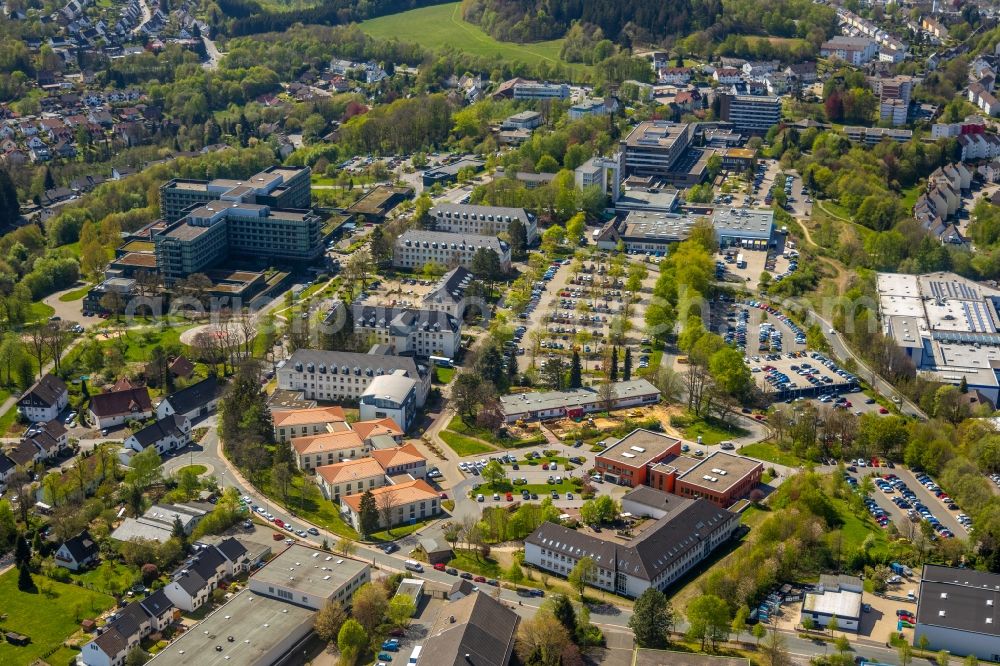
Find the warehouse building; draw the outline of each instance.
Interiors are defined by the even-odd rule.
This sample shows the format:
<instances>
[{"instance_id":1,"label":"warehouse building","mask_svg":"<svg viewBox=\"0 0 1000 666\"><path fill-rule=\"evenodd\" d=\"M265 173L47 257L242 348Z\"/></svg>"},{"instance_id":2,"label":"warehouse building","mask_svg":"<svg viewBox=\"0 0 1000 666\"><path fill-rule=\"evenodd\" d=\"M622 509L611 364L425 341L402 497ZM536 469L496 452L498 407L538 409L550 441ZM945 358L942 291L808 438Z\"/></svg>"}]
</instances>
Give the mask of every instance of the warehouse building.
<instances>
[{"instance_id":1,"label":"warehouse building","mask_svg":"<svg viewBox=\"0 0 1000 666\"><path fill-rule=\"evenodd\" d=\"M929 649L934 651L947 650L955 656L974 655L980 659L996 662L1000 661L1000 580L1000 574L934 565L924 565L919 590L914 638L915 642L926 636Z\"/></svg>"},{"instance_id":2,"label":"warehouse building","mask_svg":"<svg viewBox=\"0 0 1000 666\"><path fill-rule=\"evenodd\" d=\"M757 247L763 249L773 244L774 228L774 211L770 209L733 208L717 206L690 206L678 209L674 212L631 211L610 221L593 236L599 249L614 250L621 242L628 252L641 252L666 253L670 245L688 238L692 229L700 219L710 220L720 247Z\"/></svg>"},{"instance_id":3,"label":"warehouse building","mask_svg":"<svg viewBox=\"0 0 1000 666\"><path fill-rule=\"evenodd\" d=\"M505 422L513 423L519 420L543 420L566 417L574 418L588 413L607 410L609 406L594 387L587 387L562 391L534 391L501 396L500 400ZM645 379L639 379L619 382L612 384L613 392L610 408L615 409L645 405L656 404L661 396L658 388Z\"/></svg>"}]
</instances>

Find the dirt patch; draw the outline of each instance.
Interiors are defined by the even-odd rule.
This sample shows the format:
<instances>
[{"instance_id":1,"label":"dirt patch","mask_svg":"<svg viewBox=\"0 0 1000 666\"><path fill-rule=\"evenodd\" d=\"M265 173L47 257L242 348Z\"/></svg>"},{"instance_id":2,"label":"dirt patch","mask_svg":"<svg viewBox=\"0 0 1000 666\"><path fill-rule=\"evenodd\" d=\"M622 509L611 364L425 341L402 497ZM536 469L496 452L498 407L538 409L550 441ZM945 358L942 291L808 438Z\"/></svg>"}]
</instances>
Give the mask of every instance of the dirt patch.
<instances>
[{"instance_id":1,"label":"dirt patch","mask_svg":"<svg viewBox=\"0 0 1000 666\"><path fill-rule=\"evenodd\" d=\"M565 439L572 433L584 427L593 428L603 432L609 432L624 425L627 420L633 421L644 421L655 418L661 425L663 431L669 434L680 437L680 433L670 425L670 416L680 414L684 411L680 406L657 404L657 405L619 410L606 416L599 416L591 418L586 417L579 421L567 418L547 422L546 427L561 439Z\"/></svg>"}]
</instances>

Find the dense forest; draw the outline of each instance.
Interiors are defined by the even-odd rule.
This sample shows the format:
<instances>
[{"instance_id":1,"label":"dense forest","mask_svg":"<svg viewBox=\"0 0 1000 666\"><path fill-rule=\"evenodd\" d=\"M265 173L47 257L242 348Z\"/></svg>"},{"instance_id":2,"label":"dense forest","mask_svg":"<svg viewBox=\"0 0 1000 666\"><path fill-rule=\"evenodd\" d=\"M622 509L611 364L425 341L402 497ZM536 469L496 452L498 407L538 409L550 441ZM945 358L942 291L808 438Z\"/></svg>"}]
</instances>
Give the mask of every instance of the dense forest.
<instances>
[{"instance_id":1,"label":"dense forest","mask_svg":"<svg viewBox=\"0 0 1000 666\"><path fill-rule=\"evenodd\" d=\"M213 11L210 17L213 28L231 36L250 35L264 32L283 31L297 23L306 24L333 25L344 24L436 4L441 4L442 0L364 0L360 2L353 0L327 0L310 9L302 11L276 11L264 8L255 0L216 0L218 11Z\"/></svg>"},{"instance_id":2,"label":"dense forest","mask_svg":"<svg viewBox=\"0 0 1000 666\"><path fill-rule=\"evenodd\" d=\"M670 2L659 0L620 0L616 2L590 2L583 0L465 0L463 10L465 19L478 24L497 39L522 42L560 38L567 34L573 23L577 22L600 29L604 37L626 47L636 43L667 43L683 35L688 36L687 50L700 52L731 35L764 35L777 38L802 38L817 43L832 34L837 24L834 9L805 0L776 0L763 5L755 0L678 0Z\"/></svg>"}]
</instances>

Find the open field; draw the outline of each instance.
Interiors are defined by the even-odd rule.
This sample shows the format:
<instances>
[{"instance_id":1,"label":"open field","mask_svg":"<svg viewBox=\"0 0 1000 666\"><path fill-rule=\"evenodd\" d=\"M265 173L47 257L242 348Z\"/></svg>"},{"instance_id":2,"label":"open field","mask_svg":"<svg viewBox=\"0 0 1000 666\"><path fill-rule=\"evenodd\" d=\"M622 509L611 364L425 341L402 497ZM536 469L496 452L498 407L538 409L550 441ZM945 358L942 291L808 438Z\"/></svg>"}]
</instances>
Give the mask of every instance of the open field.
<instances>
[{"instance_id":1,"label":"open field","mask_svg":"<svg viewBox=\"0 0 1000 666\"><path fill-rule=\"evenodd\" d=\"M476 56L498 56L506 60L523 62L532 65L544 62L551 64L560 64L574 70L586 71L587 67L583 65L572 65L561 60L559 54L563 39L527 44L518 44L497 41L477 26L462 20L460 3L456 2L422 8L365 21L359 24L363 31L377 39L397 39L403 42L415 42L427 48L436 49L451 46Z\"/></svg>"},{"instance_id":2,"label":"open field","mask_svg":"<svg viewBox=\"0 0 1000 666\"><path fill-rule=\"evenodd\" d=\"M24 647L18 647L6 642L0 643L0 663L10 666L27 665L58 647L79 628L79 621L86 618L94 618L115 603L112 597L74 585L59 583L39 575L33 577L39 589L36 593L20 592L17 587L18 571L12 568L0 577L0 596L3 600L3 613L7 616L0 624L5 631L12 631L29 636L32 642Z\"/></svg>"},{"instance_id":3,"label":"open field","mask_svg":"<svg viewBox=\"0 0 1000 666\"><path fill-rule=\"evenodd\" d=\"M492 451L493 449L478 440L447 430L442 430L439 435L444 442L460 456L464 456L475 455Z\"/></svg>"}]
</instances>

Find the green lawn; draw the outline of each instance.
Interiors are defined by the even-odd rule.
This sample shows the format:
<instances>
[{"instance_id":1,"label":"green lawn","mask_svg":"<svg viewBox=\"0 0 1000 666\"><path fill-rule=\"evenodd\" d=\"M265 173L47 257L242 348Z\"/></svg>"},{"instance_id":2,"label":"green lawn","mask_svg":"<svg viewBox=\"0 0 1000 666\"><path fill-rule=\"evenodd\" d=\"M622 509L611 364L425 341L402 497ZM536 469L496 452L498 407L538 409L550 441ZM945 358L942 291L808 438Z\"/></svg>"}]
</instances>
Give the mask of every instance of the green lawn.
<instances>
[{"instance_id":1,"label":"green lawn","mask_svg":"<svg viewBox=\"0 0 1000 666\"><path fill-rule=\"evenodd\" d=\"M35 593L20 592L17 587L18 570L12 569L0 576L0 608L7 618L0 623L0 628L29 636L32 642L24 647L18 647L6 642L0 643L0 664L7 666L20 666L30 664L49 651L57 648L79 628L79 622L88 618L94 618L114 604L113 597L70 584L59 583L38 575L33 576L39 591Z\"/></svg>"},{"instance_id":2,"label":"green lawn","mask_svg":"<svg viewBox=\"0 0 1000 666\"><path fill-rule=\"evenodd\" d=\"M493 431L465 423L461 416L457 415L452 418L447 427L448 430L458 434L480 440L499 447L514 448L546 443L545 437L540 433L529 438L517 440L506 437L498 437Z\"/></svg>"},{"instance_id":3,"label":"green lawn","mask_svg":"<svg viewBox=\"0 0 1000 666\"><path fill-rule=\"evenodd\" d=\"M451 368L439 366L435 368L435 381L439 384L446 385L450 383L456 373L456 369L452 367Z\"/></svg>"},{"instance_id":4,"label":"green lawn","mask_svg":"<svg viewBox=\"0 0 1000 666\"><path fill-rule=\"evenodd\" d=\"M87 285L60 295L58 300L62 302L71 302L80 300L92 289L91 285Z\"/></svg>"},{"instance_id":5,"label":"green lawn","mask_svg":"<svg viewBox=\"0 0 1000 666\"><path fill-rule=\"evenodd\" d=\"M777 445L769 442L758 442L740 448L738 452L743 455L769 462L792 467L796 467L802 464L802 461L792 453L781 450Z\"/></svg>"},{"instance_id":6,"label":"green lawn","mask_svg":"<svg viewBox=\"0 0 1000 666\"><path fill-rule=\"evenodd\" d=\"M481 558L478 553L460 549L455 549L454 553L455 555L448 565L459 570L492 578L499 578L501 575L501 568L497 561L491 558Z\"/></svg>"},{"instance_id":7,"label":"green lawn","mask_svg":"<svg viewBox=\"0 0 1000 666\"><path fill-rule=\"evenodd\" d=\"M55 311L53 307L41 302L33 302L28 306L27 319L30 321L46 320L53 315Z\"/></svg>"},{"instance_id":8,"label":"green lawn","mask_svg":"<svg viewBox=\"0 0 1000 666\"><path fill-rule=\"evenodd\" d=\"M301 489L303 483L309 483L303 476L299 475L293 478L289 499L288 508L298 516L335 534L357 540L361 537L341 516L337 507L329 500L323 497L318 488L316 488L316 499L304 502L301 501ZM277 504L283 504L278 494L271 486L270 476L257 486L259 490Z\"/></svg>"},{"instance_id":9,"label":"green lawn","mask_svg":"<svg viewBox=\"0 0 1000 666\"><path fill-rule=\"evenodd\" d=\"M575 71L585 71L587 67L579 64L571 65L561 60L559 55L563 39L525 44L520 44L497 41L477 26L463 20L461 14L461 3L455 2L427 7L381 17L363 22L359 25L364 32L378 39L397 39L402 42L415 42L426 48L437 49L449 46L477 56L498 56L506 60L523 62L530 65L541 63L560 64Z\"/></svg>"},{"instance_id":10,"label":"green lawn","mask_svg":"<svg viewBox=\"0 0 1000 666\"><path fill-rule=\"evenodd\" d=\"M75 580L81 581L86 586L104 593L111 594L116 591L120 594L127 590L139 580L140 576L138 569L120 563L105 561L95 568L73 576Z\"/></svg>"},{"instance_id":11,"label":"green lawn","mask_svg":"<svg viewBox=\"0 0 1000 666\"><path fill-rule=\"evenodd\" d=\"M0 417L0 436L2 436L9 432L17 421L18 414L16 406L12 406L10 410L9 410ZM3 400L6 400L10 393L6 391L2 391L3 396Z\"/></svg>"},{"instance_id":12,"label":"green lawn","mask_svg":"<svg viewBox=\"0 0 1000 666\"><path fill-rule=\"evenodd\" d=\"M873 535L876 541L875 549L888 549L888 542L886 532L879 527L864 513L860 517L852 512L846 501L834 498L829 498L836 508L840 517L844 522L841 528L841 532L843 539L842 547L844 552L850 552L860 548L868 535Z\"/></svg>"},{"instance_id":13,"label":"green lawn","mask_svg":"<svg viewBox=\"0 0 1000 666\"><path fill-rule=\"evenodd\" d=\"M186 470L190 470L199 476L203 474L207 471L207 467L203 465L199 464L194 464L185 466L176 471L178 475Z\"/></svg>"},{"instance_id":14,"label":"green lawn","mask_svg":"<svg viewBox=\"0 0 1000 666\"><path fill-rule=\"evenodd\" d=\"M407 525L400 525L392 528L392 530L385 530L368 535L371 541L378 542L392 541L409 535L427 525L429 521L426 520Z\"/></svg>"},{"instance_id":15,"label":"green lawn","mask_svg":"<svg viewBox=\"0 0 1000 666\"><path fill-rule=\"evenodd\" d=\"M448 430L442 430L440 434L441 439L460 456L470 456L490 452L495 449L479 441Z\"/></svg>"},{"instance_id":16,"label":"green lawn","mask_svg":"<svg viewBox=\"0 0 1000 666\"><path fill-rule=\"evenodd\" d=\"M699 418L690 420L680 428L685 438L695 442L700 435L703 444L713 445L726 440L746 436L748 431L737 426L722 423L714 419Z\"/></svg>"}]
</instances>

